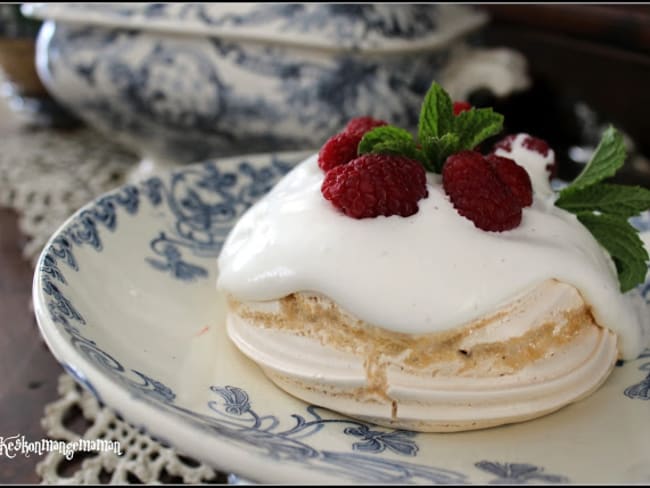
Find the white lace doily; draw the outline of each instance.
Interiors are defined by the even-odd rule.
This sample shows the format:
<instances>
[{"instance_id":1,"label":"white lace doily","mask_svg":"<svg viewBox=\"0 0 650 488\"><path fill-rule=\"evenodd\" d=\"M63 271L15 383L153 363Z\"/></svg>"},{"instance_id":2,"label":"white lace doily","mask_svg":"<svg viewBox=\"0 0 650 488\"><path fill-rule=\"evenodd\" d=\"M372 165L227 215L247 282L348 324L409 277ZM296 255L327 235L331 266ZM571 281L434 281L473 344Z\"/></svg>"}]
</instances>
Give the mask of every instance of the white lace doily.
<instances>
[{"instance_id":1,"label":"white lace doily","mask_svg":"<svg viewBox=\"0 0 650 488\"><path fill-rule=\"evenodd\" d=\"M46 407L42 424L51 439L72 442L82 439L118 442L122 452L120 457L110 450L79 451L69 461L62 452L54 450L47 453L35 470L45 484L62 484L66 485L107 483L114 484L143 483L226 483L227 478L201 463L179 455L171 448L161 444L145 434L135 429L108 409L102 407L92 395L80 388L68 374L61 374L58 389L60 398ZM70 417L79 420L80 414L87 425L81 425L81 433L77 432L74 425L68 425Z\"/></svg>"},{"instance_id":2,"label":"white lace doily","mask_svg":"<svg viewBox=\"0 0 650 488\"><path fill-rule=\"evenodd\" d=\"M12 114L0 99L0 123L4 137L0 138L0 207L14 208L18 213L20 230L27 240L22 255L34 264L48 239L69 216L82 206L103 193L123 183L138 160L136 156L118 147L93 130L86 128L65 131L31 128L11 120ZM37 467L37 473L46 484L113 483L214 483L237 482L234 477L228 478L201 463L179 455L172 449L133 428L109 409L99 405L95 398L77 386L72 377L62 374L59 380L59 399L47 406L41 423L52 441L101 440L119 441L123 452L121 456L109 451L77 452L70 462L58 451L49 451ZM82 426L81 431L74 430L68 425L70 418Z\"/></svg>"},{"instance_id":3,"label":"white lace doily","mask_svg":"<svg viewBox=\"0 0 650 488\"><path fill-rule=\"evenodd\" d=\"M34 262L47 240L69 215L94 198L123 182L126 171L131 168L137 160L135 156L120 149L109 143L94 131L85 128L66 132L59 132L44 130L19 130L0 141L0 205L18 210L20 231L29 239L23 251L24 256Z\"/></svg>"}]
</instances>

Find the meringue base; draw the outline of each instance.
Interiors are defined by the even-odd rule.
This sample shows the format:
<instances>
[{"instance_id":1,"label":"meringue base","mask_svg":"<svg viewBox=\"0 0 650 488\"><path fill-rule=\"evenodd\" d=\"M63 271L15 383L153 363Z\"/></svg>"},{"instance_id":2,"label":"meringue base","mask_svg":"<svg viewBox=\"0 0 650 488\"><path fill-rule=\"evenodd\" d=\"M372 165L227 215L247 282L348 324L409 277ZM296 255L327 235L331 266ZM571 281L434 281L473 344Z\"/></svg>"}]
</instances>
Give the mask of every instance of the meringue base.
<instances>
[{"instance_id":1,"label":"meringue base","mask_svg":"<svg viewBox=\"0 0 650 488\"><path fill-rule=\"evenodd\" d=\"M479 429L528 420L548 414L589 395L607 379L618 358L616 334L596 324L580 294L571 286L550 280L492 315L448 332L413 336L381 329L354 318L326 297L307 293L294 294L273 302L238 302L230 297L227 327L230 338L243 353L256 362L277 386L303 400L355 418L388 427L425 432L449 432Z\"/></svg>"}]
</instances>

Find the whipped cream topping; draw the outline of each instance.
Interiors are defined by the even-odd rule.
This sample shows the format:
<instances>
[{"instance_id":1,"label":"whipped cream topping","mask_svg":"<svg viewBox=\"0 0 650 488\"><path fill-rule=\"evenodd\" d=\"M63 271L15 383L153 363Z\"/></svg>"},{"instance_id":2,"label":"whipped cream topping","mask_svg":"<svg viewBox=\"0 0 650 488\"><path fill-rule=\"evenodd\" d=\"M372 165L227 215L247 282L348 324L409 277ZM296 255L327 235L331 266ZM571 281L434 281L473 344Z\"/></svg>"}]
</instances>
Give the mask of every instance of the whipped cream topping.
<instances>
[{"instance_id":1,"label":"whipped cream topping","mask_svg":"<svg viewBox=\"0 0 650 488\"><path fill-rule=\"evenodd\" d=\"M428 197L419 201L419 212L407 218L396 216L357 220L344 215L322 197L320 189L324 176L314 155L296 167L238 221L225 242L218 260L219 274L217 286L241 301L259 301L274 300L298 291L317 292L329 297L345 310L368 323L397 332L416 334L449 330L497 310L545 280L555 279L575 286L590 305L597 323L617 333L623 359L633 359L643 350L650 325L647 310L640 310L629 294L621 294L614 265L611 259L573 215L554 206L552 197L535 192L532 206L523 209L522 224L515 229L500 233L482 231L456 212L445 193L437 175L428 174ZM515 160L526 167L520 160L535 153L528 151Z\"/></svg>"}]
</instances>

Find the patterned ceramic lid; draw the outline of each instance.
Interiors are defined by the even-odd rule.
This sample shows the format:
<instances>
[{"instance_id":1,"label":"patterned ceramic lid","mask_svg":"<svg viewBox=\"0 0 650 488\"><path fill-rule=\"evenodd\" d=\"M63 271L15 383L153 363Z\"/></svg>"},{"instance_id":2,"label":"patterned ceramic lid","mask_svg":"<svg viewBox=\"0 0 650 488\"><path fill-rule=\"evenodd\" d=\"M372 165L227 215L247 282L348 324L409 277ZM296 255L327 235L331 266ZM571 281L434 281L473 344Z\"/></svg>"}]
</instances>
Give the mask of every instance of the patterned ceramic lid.
<instances>
[{"instance_id":1,"label":"patterned ceramic lid","mask_svg":"<svg viewBox=\"0 0 650 488\"><path fill-rule=\"evenodd\" d=\"M217 36L221 38L297 44L304 46L331 50L348 49L375 50L405 50L430 49L442 46L487 22L487 14L465 5L445 4L370 4L286 3L282 4L248 3L29 3L23 5L23 14L39 18L98 25Z\"/></svg>"}]
</instances>

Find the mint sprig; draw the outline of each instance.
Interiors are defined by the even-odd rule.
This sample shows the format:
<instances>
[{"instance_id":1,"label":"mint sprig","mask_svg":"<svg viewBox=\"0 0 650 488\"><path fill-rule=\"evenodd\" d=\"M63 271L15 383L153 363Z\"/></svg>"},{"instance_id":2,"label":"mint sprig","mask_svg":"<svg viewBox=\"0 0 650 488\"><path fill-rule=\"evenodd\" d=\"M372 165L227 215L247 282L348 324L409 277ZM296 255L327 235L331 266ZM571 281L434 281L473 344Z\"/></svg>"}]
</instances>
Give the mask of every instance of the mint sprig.
<instances>
[{"instance_id":1,"label":"mint sprig","mask_svg":"<svg viewBox=\"0 0 650 488\"><path fill-rule=\"evenodd\" d=\"M425 158L423 164L428 171L440 173L445 160L451 154L456 153L460 143L460 138L458 134L450 132L446 132L440 137L427 137L422 140Z\"/></svg>"},{"instance_id":2,"label":"mint sprig","mask_svg":"<svg viewBox=\"0 0 650 488\"><path fill-rule=\"evenodd\" d=\"M434 82L426 93L420 112L418 128L418 140L423 141L429 138L438 138L453 130L453 102L445 90L438 84Z\"/></svg>"},{"instance_id":3,"label":"mint sprig","mask_svg":"<svg viewBox=\"0 0 650 488\"><path fill-rule=\"evenodd\" d=\"M605 132L590 161L573 182L561 191L555 205L576 215L578 219L592 234L602 247L608 251L616 267L621 291L625 292L644 282L647 271L647 263L650 258L635 228L628 222L628 218L650 209L650 190L636 186L629 186L605 183L602 181L613 176L623 166L626 155L625 144L620 133L610 125Z\"/></svg>"},{"instance_id":4,"label":"mint sprig","mask_svg":"<svg viewBox=\"0 0 650 488\"><path fill-rule=\"evenodd\" d=\"M379 153L403 155L419 161L423 159L422 151L418 148L411 133L404 129L387 125L378 127L366 134L359 144L358 149L358 154L364 154L372 152Z\"/></svg>"},{"instance_id":5,"label":"mint sprig","mask_svg":"<svg viewBox=\"0 0 650 488\"><path fill-rule=\"evenodd\" d=\"M441 172L447 157L459 151L473 149L485 139L500 132L503 126L503 116L495 112L490 108L472 109L454 117L453 102L447 93L438 83L434 82L425 96L420 112L417 137L417 141L406 131L393 126L380 126L366 133L358 148L358 154L380 153L400 154L418 160L427 171Z\"/></svg>"},{"instance_id":6,"label":"mint sprig","mask_svg":"<svg viewBox=\"0 0 650 488\"><path fill-rule=\"evenodd\" d=\"M626 155L625 145L622 136L613 126L609 126L604 133L591 159L583 170L569 186L563 189L561 193L565 195L592 185L612 176L623 166Z\"/></svg>"},{"instance_id":7,"label":"mint sprig","mask_svg":"<svg viewBox=\"0 0 650 488\"><path fill-rule=\"evenodd\" d=\"M617 271L621 291L624 292L632 289L645 281L647 270L648 253L635 228L624 218L608 214L598 214L590 212L580 212L576 214L578 219L594 236L601 246L606 249L614 261Z\"/></svg>"},{"instance_id":8,"label":"mint sprig","mask_svg":"<svg viewBox=\"0 0 650 488\"><path fill-rule=\"evenodd\" d=\"M480 109L471 109L456 116L454 120L454 132L460 136L459 147L462 149L470 149L474 148L484 140L492 136L497 134L502 130L504 116L495 112L490 108L482 108Z\"/></svg>"},{"instance_id":9,"label":"mint sprig","mask_svg":"<svg viewBox=\"0 0 650 488\"><path fill-rule=\"evenodd\" d=\"M650 207L650 190L637 186L631 186L603 183L599 183L576 190L561 193L555 204L564 209L576 214L583 212L598 212L626 218L637 215Z\"/></svg>"}]
</instances>

